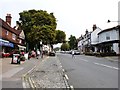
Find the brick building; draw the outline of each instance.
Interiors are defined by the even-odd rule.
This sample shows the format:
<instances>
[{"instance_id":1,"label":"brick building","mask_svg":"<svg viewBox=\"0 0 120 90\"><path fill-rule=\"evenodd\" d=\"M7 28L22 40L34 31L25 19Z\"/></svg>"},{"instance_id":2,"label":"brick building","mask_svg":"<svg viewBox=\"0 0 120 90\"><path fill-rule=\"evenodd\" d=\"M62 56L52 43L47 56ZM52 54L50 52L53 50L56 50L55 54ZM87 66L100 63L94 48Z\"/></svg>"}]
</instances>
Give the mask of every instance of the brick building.
<instances>
[{"instance_id":1,"label":"brick building","mask_svg":"<svg viewBox=\"0 0 120 90\"><path fill-rule=\"evenodd\" d=\"M25 45L25 38L23 30L20 30L19 26L15 25L17 26L13 28L11 26L11 18L12 20L11 14L7 14L6 19L6 21L5 21L0 18L0 47L2 47L1 52L8 53L12 51L12 50L19 49L20 50L21 49L25 49L26 48Z\"/></svg>"}]
</instances>

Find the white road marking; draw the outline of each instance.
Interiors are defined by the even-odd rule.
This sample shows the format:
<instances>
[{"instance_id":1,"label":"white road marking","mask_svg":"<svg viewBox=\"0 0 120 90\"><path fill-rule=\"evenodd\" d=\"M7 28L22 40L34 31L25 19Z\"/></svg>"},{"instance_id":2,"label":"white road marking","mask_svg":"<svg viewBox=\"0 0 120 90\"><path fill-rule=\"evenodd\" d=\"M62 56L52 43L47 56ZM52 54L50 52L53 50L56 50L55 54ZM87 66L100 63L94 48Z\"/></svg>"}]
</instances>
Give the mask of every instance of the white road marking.
<instances>
[{"instance_id":1,"label":"white road marking","mask_svg":"<svg viewBox=\"0 0 120 90\"><path fill-rule=\"evenodd\" d=\"M62 69L63 72L66 70Z\"/></svg>"},{"instance_id":2,"label":"white road marking","mask_svg":"<svg viewBox=\"0 0 120 90\"><path fill-rule=\"evenodd\" d=\"M94 62L94 64L106 67L118 70L119 68L107 65L103 64L97 63Z\"/></svg>"},{"instance_id":3,"label":"white road marking","mask_svg":"<svg viewBox=\"0 0 120 90\"><path fill-rule=\"evenodd\" d=\"M71 90L74 90L74 87L72 85L70 86Z\"/></svg>"},{"instance_id":4,"label":"white road marking","mask_svg":"<svg viewBox=\"0 0 120 90\"><path fill-rule=\"evenodd\" d=\"M65 73L65 77L68 81L70 79L68 77Z\"/></svg>"},{"instance_id":5,"label":"white road marking","mask_svg":"<svg viewBox=\"0 0 120 90\"><path fill-rule=\"evenodd\" d=\"M83 59L79 59L86 62L88 62L90 61Z\"/></svg>"}]
</instances>

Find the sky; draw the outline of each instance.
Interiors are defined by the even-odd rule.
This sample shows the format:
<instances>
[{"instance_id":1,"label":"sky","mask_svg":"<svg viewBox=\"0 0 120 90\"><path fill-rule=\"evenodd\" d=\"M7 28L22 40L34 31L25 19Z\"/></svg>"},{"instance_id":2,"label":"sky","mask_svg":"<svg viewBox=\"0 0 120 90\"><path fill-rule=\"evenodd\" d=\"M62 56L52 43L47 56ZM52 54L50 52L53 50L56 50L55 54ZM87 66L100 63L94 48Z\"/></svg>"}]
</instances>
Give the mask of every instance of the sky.
<instances>
[{"instance_id":1,"label":"sky","mask_svg":"<svg viewBox=\"0 0 120 90\"><path fill-rule=\"evenodd\" d=\"M4 21L7 14L11 14L12 18L12 26L13 28L16 24L16 20L17 22L19 19L19 13L25 10L35 9L38 10L45 10L49 13L53 12L57 20L57 30L61 30L65 32L67 36L66 35L66 39L67 39L72 35L76 36L76 38L80 37L80 36L85 34L86 29L88 29L88 31L92 31L92 27L94 23L95 24L100 28L104 30L105 29L113 27L117 25L119 23L115 22L107 23L108 18L109 19L112 21L117 21L118 19L118 4L119 0L2 0L0 3L0 19L1 17Z\"/></svg>"}]
</instances>

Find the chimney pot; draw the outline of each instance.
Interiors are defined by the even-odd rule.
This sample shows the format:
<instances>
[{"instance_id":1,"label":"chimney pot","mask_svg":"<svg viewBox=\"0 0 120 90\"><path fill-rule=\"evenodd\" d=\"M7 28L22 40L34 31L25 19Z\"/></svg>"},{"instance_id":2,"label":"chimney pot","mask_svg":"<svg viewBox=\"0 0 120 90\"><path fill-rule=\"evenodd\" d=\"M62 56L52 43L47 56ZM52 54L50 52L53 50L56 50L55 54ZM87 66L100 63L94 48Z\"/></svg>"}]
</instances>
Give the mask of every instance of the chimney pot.
<instances>
[{"instance_id":1,"label":"chimney pot","mask_svg":"<svg viewBox=\"0 0 120 90\"><path fill-rule=\"evenodd\" d=\"M96 24L94 24L93 27L93 31L97 28Z\"/></svg>"},{"instance_id":2,"label":"chimney pot","mask_svg":"<svg viewBox=\"0 0 120 90\"><path fill-rule=\"evenodd\" d=\"M11 26L11 17L12 19L11 14L7 14L6 18L6 22Z\"/></svg>"}]
</instances>

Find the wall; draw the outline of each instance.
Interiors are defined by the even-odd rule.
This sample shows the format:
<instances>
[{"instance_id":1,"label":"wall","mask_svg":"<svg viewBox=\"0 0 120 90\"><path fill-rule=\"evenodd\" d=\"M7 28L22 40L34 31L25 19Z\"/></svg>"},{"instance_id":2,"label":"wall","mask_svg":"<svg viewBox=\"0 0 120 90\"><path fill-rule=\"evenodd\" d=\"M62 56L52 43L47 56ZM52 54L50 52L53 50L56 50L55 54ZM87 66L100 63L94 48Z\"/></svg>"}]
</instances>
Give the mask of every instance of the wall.
<instances>
[{"instance_id":1,"label":"wall","mask_svg":"<svg viewBox=\"0 0 120 90\"><path fill-rule=\"evenodd\" d=\"M109 41L118 40L119 40L118 29L117 31L115 30L110 30L112 31L107 31L99 34L99 43ZM106 38L107 35L109 35L110 39L108 40Z\"/></svg>"},{"instance_id":2,"label":"wall","mask_svg":"<svg viewBox=\"0 0 120 90\"><path fill-rule=\"evenodd\" d=\"M101 29L97 27L98 28L94 30L91 34L91 44L93 45L98 43L98 34L101 30Z\"/></svg>"}]
</instances>

